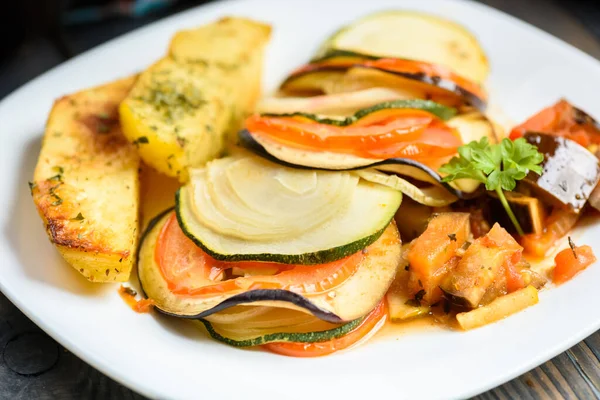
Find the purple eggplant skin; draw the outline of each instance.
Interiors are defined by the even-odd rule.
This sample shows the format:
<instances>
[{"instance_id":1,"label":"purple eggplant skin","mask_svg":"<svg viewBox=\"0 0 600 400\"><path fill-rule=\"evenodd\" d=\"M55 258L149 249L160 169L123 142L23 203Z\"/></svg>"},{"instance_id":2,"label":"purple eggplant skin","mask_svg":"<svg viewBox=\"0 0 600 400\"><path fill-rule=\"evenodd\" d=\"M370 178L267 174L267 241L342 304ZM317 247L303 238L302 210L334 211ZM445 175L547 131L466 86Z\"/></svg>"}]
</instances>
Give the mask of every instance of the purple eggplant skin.
<instances>
[{"instance_id":1,"label":"purple eggplant skin","mask_svg":"<svg viewBox=\"0 0 600 400\"><path fill-rule=\"evenodd\" d=\"M225 300L214 307L196 315L180 315L164 311L157 308L159 312L165 315L179 318L197 320L202 319L210 315L237 305L263 301L277 301L288 302L306 310L316 317L324 321L336 324L347 322L335 314L320 308L312 303L308 299L301 295L287 290L277 289L260 289L247 291L231 297Z\"/></svg>"},{"instance_id":2,"label":"purple eggplant skin","mask_svg":"<svg viewBox=\"0 0 600 400\"><path fill-rule=\"evenodd\" d=\"M302 295L286 290L277 289L273 290L260 289L248 291L231 297L225 300L214 307L196 315L180 315L162 310L158 307L153 307L156 311L164 315L179 318L196 320L200 320L210 315L234 306L241 304L246 304L261 301L281 301L291 303L308 311L316 317L324 321L337 324L346 322L336 314L322 309L312 303ZM162 212L151 220L141 237L139 243L136 257L139 261L139 252L144 241L147 235L163 217L174 210L174 206ZM144 290L143 282L138 273L138 280L140 284L141 294L143 297L148 298Z\"/></svg>"},{"instance_id":3,"label":"purple eggplant skin","mask_svg":"<svg viewBox=\"0 0 600 400\"><path fill-rule=\"evenodd\" d=\"M552 206L568 207L577 213L581 211L600 179L600 166L598 158L588 150L574 141L562 137L549 134L533 132L527 132L523 136L527 142L535 146L545 156L542 166L543 170L541 176L531 171L522 182L528 185L532 191L543 201Z\"/></svg>"},{"instance_id":4,"label":"purple eggplant skin","mask_svg":"<svg viewBox=\"0 0 600 400\"><path fill-rule=\"evenodd\" d=\"M365 166L358 167L352 169L361 169L386 165L393 165L393 164L410 166L425 172L439 183L453 195L460 199L470 199L482 196L486 193L481 186L479 190L472 193L463 192L454 188L446 182L442 182L442 177L433 169L415 160L403 158L391 158L386 160ZM272 155L260 144L256 141L248 130L241 130L238 134L238 145L251 151L257 155L272 162L285 166L298 169L323 169L293 164L280 160ZM382 170L381 172L392 173L388 171Z\"/></svg>"},{"instance_id":5,"label":"purple eggplant skin","mask_svg":"<svg viewBox=\"0 0 600 400\"><path fill-rule=\"evenodd\" d=\"M469 104L483 113L487 107L487 102L464 88L449 80L436 76L431 76L421 73L410 73L390 71L380 68L356 65L352 68L363 68L376 70L408 79L417 81L440 88L457 95L463 99L468 104ZM330 71L335 72L342 72L348 69L348 67L340 66L314 66L316 67L290 76L281 84L280 89L284 91L289 83L298 77L316 72Z\"/></svg>"}]
</instances>

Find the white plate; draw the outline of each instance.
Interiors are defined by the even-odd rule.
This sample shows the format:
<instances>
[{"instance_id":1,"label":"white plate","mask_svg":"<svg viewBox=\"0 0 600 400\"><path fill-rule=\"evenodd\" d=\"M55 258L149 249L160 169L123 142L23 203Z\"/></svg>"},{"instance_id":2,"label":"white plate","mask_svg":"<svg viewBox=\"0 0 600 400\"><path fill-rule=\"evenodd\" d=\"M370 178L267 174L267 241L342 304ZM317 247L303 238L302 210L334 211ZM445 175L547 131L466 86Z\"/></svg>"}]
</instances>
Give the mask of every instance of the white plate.
<instances>
[{"instance_id":1,"label":"white plate","mask_svg":"<svg viewBox=\"0 0 600 400\"><path fill-rule=\"evenodd\" d=\"M600 117L600 65L590 57L564 43L516 19L476 3L442 0L309 1L253 0L216 3L176 15L105 44L54 69L24 86L0 103L0 168L4 181L0 221L2 226L0 290L36 323L68 349L114 379L152 398L260 399L265 398L296 399L318 398L371 399L391 396L395 399L432 398L465 398L509 380L562 352L600 327L600 308L591 306L600 304L600 266L593 266L562 287L542 292L540 304L504 321L467 333L436 330L380 339L344 353L317 359L293 359L256 351L241 351L207 339L189 324L146 315L136 315L120 301L114 285L91 285L65 264L48 241L29 195L27 181L31 179L47 115L53 100L61 95L138 71L164 53L170 37L176 30L202 24L226 15L244 15L272 23L275 29L267 60L266 83L272 89L288 71L308 59L321 40L338 27L366 13L382 9L401 8L424 10L459 21L474 31L484 45L493 68L489 82L493 99L513 120L520 120L563 95L592 114ZM577 236L578 240L600 249L600 226L592 226Z\"/></svg>"}]
</instances>

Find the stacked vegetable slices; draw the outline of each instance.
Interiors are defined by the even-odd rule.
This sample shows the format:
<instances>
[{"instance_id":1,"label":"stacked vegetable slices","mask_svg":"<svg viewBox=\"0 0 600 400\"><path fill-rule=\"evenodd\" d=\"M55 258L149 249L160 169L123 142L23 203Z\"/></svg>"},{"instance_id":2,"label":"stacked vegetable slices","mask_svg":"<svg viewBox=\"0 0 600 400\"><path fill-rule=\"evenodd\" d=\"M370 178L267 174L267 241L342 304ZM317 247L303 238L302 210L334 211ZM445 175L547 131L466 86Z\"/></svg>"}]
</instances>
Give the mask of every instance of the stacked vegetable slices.
<instances>
[{"instance_id":1,"label":"stacked vegetable slices","mask_svg":"<svg viewBox=\"0 0 600 400\"><path fill-rule=\"evenodd\" d=\"M184 318L202 319L213 337L235 346L251 346L274 342L313 343L341 340L334 348L353 341L346 338L350 334L358 338L369 331L374 319L378 321L385 317L383 305L379 306L394 277L400 258L400 238L392 219L401 202L402 193L387 186L371 183L350 172L340 172L291 169L245 153L211 162L204 168L190 171L191 181L178 191L176 208L156 218L144 236L139 255L139 276L145 293L163 313Z\"/></svg>"},{"instance_id":2,"label":"stacked vegetable slices","mask_svg":"<svg viewBox=\"0 0 600 400\"><path fill-rule=\"evenodd\" d=\"M483 115L487 102L487 95L482 85L488 73L487 59L476 39L461 26L435 16L411 12L389 11L368 16L340 30L324 42L315 58L292 72L282 84L277 95L263 100L258 108L263 113L248 120L247 130L240 134L241 144L262 156L286 165L333 170L372 169L374 173L383 172L438 186L455 198L470 198L479 194L479 182L463 179L446 185L437 169L455 154L459 146L486 136L491 143L498 142L497 128ZM378 182L385 180L380 176Z\"/></svg>"},{"instance_id":3,"label":"stacked vegetable slices","mask_svg":"<svg viewBox=\"0 0 600 400\"><path fill-rule=\"evenodd\" d=\"M296 356L324 355L348 347L375 330L388 317L385 296L397 274L402 259L401 241L394 219L404 194L429 207L442 207L477 194L479 183L464 180L446 184L437 169L455 155L459 145L485 137L496 143L496 131L480 110L485 109L486 95L480 84L488 73L484 54L472 36L464 29L439 18L412 13L392 12L369 16L345 28L327 40L314 60L292 73L282 85L279 95L262 101L262 113L250 117L239 136L241 148L234 156L212 161L203 168L189 171L190 182L177 193L176 207L157 218L144 235L139 254L139 276L145 292L163 314L202 321L212 337L230 345L243 347L263 345L273 352ZM417 48L413 42L416 29L427 33ZM439 49L445 39L452 39L446 52Z\"/></svg>"}]
</instances>

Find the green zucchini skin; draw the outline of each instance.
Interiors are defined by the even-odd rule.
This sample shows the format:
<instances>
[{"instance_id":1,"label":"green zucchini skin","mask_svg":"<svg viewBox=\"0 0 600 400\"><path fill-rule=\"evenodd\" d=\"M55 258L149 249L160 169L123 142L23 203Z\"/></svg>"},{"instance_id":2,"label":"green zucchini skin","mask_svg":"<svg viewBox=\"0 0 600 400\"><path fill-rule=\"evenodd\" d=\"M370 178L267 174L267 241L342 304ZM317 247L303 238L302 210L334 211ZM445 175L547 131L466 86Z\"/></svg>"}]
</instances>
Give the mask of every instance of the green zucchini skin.
<instances>
[{"instance_id":1,"label":"green zucchini skin","mask_svg":"<svg viewBox=\"0 0 600 400\"><path fill-rule=\"evenodd\" d=\"M339 57L354 57L366 59L371 60L377 60L383 58L383 57L376 56L349 50L335 49L329 49L326 53L319 57L314 58L310 60L310 63L317 63L329 59Z\"/></svg>"},{"instance_id":2,"label":"green zucchini skin","mask_svg":"<svg viewBox=\"0 0 600 400\"><path fill-rule=\"evenodd\" d=\"M442 181L442 177L433 169L415 160L403 158L391 158L371 164L348 169L349 170L357 170L386 165L404 165L413 167L426 173L452 194L460 199L469 199L481 196L484 192L481 190L471 193L464 192L456 189L447 183ZM284 166L300 169L307 169L328 170L337 171L333 169L310 167L297 164L293 164L279 159L271 154L259 143L255 140L250 132L246 130L243 130L238 133L238 145L251 151L255 154L261 157Z\"/></svg>"},{"instance_id":3,"label":"green zucchini skin","mask_svg":"<svg viewBox=\"0 0 600 400\"><path fill-rule=\"evenodd\" d=\"M251 347L276 342L296 342L307 343L324 342L344 336L359 326L365 317L362 317L335 328L329 330L303 333L285 333L285 332L269 334L246 340L235 340L224 336L218 333L210 322L206 320L200 320L204 325L211 337L216 340L231 346L238 347Z\"/></svg>"},{"instance_id":4,"label":"green zucchini skin","mask_svg":"<svg viewBox=\"0 0 600 400\"><path fill-rule=\"evenodd\" d=\"M454 108L445 106L430 100L414 99L409 100L398 100L381 103L375 105L358 111L353 115L341 120L337 119L323 118L313 114L301 112L287 113L283 114L265 113L260 115L267 117L294 117L299 116L307 118L322 124L332 125L342 127L350 125L360 120L360 119L377 111L388 109L413 109L426 111L445 121L455 116L458 111Z\"/></svg>"},{"instance_id":5,"label":"green zucchini skin","mask_svg":"<svg viewBox=\"0 0 600 400\"><path fill-rule=\"evenodd\" d=\"M185 235L204 251L212 257L218 260L234 262L241 261L252 261L275 262L284 264L315 265L332 262L353 254L363 249L376 241L383 233L393 218L393 214L382 229L353 242L343 245L324 250L320 250L315 252L300 254L272 254L268 253L246 254L225 254L219 253L205 245L200 239L191 232L182 216L182 212L183 202L180 188L176 193L176 204L175 209L178 222Z\"/></svg>"}]
</instances>

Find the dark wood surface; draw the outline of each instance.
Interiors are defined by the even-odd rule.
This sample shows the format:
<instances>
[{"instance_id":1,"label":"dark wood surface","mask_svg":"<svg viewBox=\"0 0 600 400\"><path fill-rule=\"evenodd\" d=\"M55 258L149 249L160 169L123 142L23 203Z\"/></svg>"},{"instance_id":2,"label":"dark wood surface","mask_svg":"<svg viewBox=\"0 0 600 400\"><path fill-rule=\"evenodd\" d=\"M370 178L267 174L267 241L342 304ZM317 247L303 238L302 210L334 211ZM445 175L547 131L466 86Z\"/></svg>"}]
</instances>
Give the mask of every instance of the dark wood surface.
<instances>
[{"instance_id":1,"label":"dark wood surface","mask_svg":"<svg viewBox=\"0 0 600 400\"><path fill-rule=\"evenodd\" d=\"M143 397L113 381L82 361L51 339L0 294L0 400L43 399L116 399L143 399ZM600 399L600 331L591 336L561 355L516 379L477 397L478 400L507 399ZM527 21L553 34L600 59L600 42L565 8L553 1L541 0L484 0L481 1ZM0 98L14 88L61 61L60 53L46 41L40 40L29 44L17 54L12 62L0 68ZM76 45L84 49L96 43L98 35L92 35L87 42L78 33ZM132 29L130 27L112 29L112 33ZM32 63L32 54L37 55L36 62ZM566 1L560 4L570 4Z\"/></svg>"}]
</instances>

